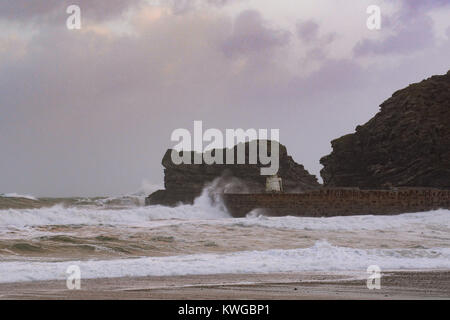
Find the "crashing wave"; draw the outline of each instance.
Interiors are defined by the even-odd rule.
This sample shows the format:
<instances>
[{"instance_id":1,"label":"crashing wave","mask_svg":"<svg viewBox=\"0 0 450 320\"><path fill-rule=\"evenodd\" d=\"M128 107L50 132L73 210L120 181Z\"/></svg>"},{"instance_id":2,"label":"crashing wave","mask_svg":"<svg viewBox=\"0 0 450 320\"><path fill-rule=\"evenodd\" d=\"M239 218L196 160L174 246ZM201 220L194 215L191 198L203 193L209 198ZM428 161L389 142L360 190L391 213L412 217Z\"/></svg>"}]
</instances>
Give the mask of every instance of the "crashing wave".
<instances>
[{"instance_id":1,"label":"crashing wave","mask_svg":"<svg viewBox=\"0 0 450 320\"><path fill-rule=\"evenodd\" d=\"M14 193L2 193L1 192L0 197L9 198L21 198L26 199L33 200L37 201L38 199L36 197L29 195L25 195Z\"/></svg>"}]
</instances>

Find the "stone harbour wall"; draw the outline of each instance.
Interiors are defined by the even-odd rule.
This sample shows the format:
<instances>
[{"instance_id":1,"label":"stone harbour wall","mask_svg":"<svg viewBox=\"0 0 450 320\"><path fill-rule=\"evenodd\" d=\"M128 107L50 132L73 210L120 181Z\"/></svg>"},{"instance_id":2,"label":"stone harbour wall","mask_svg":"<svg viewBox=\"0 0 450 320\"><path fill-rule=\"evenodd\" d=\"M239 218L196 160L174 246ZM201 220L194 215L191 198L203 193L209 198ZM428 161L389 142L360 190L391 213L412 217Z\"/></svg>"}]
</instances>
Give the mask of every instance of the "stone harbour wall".
<instances>
[{"instance_id":1,"label":"stone harbour wall","mask_svg":"<svg viewBox=\"0 0 450 320\"><path fill-rule=\"evenodd\" d=\"M223 200L229 212L235 217L243 217L255 209L260 209L263 214L271 216L283 216L287 215L311 217L320 217L348 215L389 215L413 212L421 212L443 208L450 209L450 190L411 188L392 190L371 190L343 189L322 189L298 193L284 193L234 194L223 194Z\"/></svg>"}]
</instances>

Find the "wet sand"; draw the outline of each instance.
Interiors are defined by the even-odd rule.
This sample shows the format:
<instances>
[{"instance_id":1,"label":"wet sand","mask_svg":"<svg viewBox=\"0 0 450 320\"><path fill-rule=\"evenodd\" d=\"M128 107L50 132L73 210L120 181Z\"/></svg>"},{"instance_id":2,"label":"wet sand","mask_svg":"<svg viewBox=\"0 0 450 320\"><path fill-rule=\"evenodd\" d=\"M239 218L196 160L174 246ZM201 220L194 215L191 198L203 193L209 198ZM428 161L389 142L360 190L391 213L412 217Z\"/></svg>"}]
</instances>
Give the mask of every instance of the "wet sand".
<instances>
[{"instance_id":1,"label":"wet sand","mask_svg":"<svg viewBox=\"0 0 450 320\"><path fill-rule=\"evenodd\" d=\"M248 275L238 274L204 275L187 276L90 279L81 281L81 290L67 290L65 281L41 281L0 284L0 299L191 299L195 300L218 299L274 299L278 300L297 299L450 299L450 271L416 271L412 272L389 272L383 274L380 290L369 290L366 285L366 280L351 280L348 276L335 274L331 275L320 273L298 273L252 274Z\"/></svg>"}]
</instances>

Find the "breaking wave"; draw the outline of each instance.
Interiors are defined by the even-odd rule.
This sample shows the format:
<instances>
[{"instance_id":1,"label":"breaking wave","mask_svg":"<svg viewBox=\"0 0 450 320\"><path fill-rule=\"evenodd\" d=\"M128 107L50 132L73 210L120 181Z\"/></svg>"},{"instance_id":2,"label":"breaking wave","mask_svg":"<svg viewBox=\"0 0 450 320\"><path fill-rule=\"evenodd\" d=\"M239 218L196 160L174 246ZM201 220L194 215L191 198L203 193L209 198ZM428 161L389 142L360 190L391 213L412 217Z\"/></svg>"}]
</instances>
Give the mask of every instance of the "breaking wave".
<instances>
[{"instance_id":1,"label":"breaking wave","mask_svg":"<svg viewBox=\"0 0 450 320\"><path fill-rule=\"evenodd\" d=\"M395 215L370 215L348 216L322 217L296 217L292 216L276 217L269 217L258 215L250 215L245 219L239 220L237 223L244 226L258 226L270 228L274 228L296 230L340 230L344 231L361 230L372 230L401 229L408 226L416 225L422 227L426 225L435 225L441 229L446 228L450 229L450 210L444 209L440 209L426 212L410 213Z\"/></svg>"},{"instance_id":2,"label":"breaking wave","mask_svg":"<svg viewBox=\"0 0 450 320\"><path fill-rule=\"evenodd\" d=\"M176 207L154 206L142 206L146 191L115 197L51 199L45 198L33 199L14 194L8 194L0 196L0 238L2 253L0 265L0 282L67 279L66 268L71 265L81 266L82 278L109 278L131 276L158 276L245 273L302 272L304 271L364 273L369 265L379 265L383 271L398 270L450 269L450 249L448 245L450 230L450 210L439 210L390 216L377 216L369 215L314 218L286 216L282 217L267 217L259 215L257 210L244 218L231 218L216 192L218 186L213 183L190 205L180 205ZM309 241L290 242L286 245L274 242L260 247L252 245L263 235L268 238L287 234L300 237L304 234L303 230L317 230L318 237ZM378 235L387 230L401 233L407 245L399 242L387 247L378 242ZM204 244L210 234L214 235L219 232L230 232L229 238L223 237L219 249L228 251L215 251ZM129 232L151 234L171 240L155 246L154 239L128 238ZM120 259L108 250L120 250L124 252L133 245L135 241L141 241L142 247L135 247ZM358 241L365 232L373 235L368 241L376 246L360 247ZM335 246L324 240L313 242L318 239L326 239L333 243L345 234L348 241ZM190 234L175 243L170 242L177 237L177 232ZM64 247L77 248L69 254L59 250ZM81 247L90 249L89 254L81 251ZM235 235L243 235L242 240L235 239ZM89 260L93 257L106 260ZM22 207L31 203L34 207ZM58 226L74 226L66 229ZM152 257L156 253L163 256Z\"/></svg>"},{"instance_id":3,"label":"breaking wave","mask_svg":"<svg viewBox=\"0 0 450 320\"><path fill-rule=\"evenodd\" d=\"M20 198L24 199L33 200L37 201L38 199L36 197L29 195L25 195L14 193L0 193L0 197L9 198Z\"/></svg>"},{"instance_id":4,"label":"breaking wave","mask_svg":"<svg viewBox=\"0 0 450 320\"><path fill-rule=\"evenodd\" d=\"M377 265L384 271L392 270L443 269L450 269L450 248L416 249L363 249L334 246L322 240L316 242L312 247L286 250L276 249L261 251L245 251L222 254L201 254L130 259L53 262L6 262L0 263L0 282L12 282L61 279L67 279L66 269L71 265L78 265L81 270L82 278L104 278L150 276L201 275L211 274L262 273L316 271L350 271L364 273L369 265Z\"/></svg>"},{"instance_id":5,"label":"breaking wave","mask_svg":"<svg viewBox=\"0 0 450 320\"><path fill-rule=\"evenodd\" d=\"M181 205L173 208L163 206L131 207L124 209L117 209L82 207L66 207L62 205L57 205L50 207L31 209L14 209L0 210L0 226L5 227L17 227L55 225L117 225L144 226L149 227L165 220L166 224L177 223L192 223L230 225L248 227L256 226L270 228L296 230L340 230L344 231L361 230L376 230L399 229L415 226L419 227L434 226L441 230L446 229L450 230L450 210L442 209L428 212L410 213L392 216L352 216L316 218L287 216L283 217L266 217L262 216L242 218L232 218L222 206L213 206L208 198L200 198L192 205Z\"/></svg>"},{"instance_id":6,"label":"breaking wave","mask_svg":"<svg viewBox=\"0 0 450 320\"><path fill-rule=\"evenodd\" d=\"M221 219L230 217L220 202L211 199L206 190L202 195L196 199L193 205L181 205L176 207L154 206L144 206L128 205L125 209L116 207L110 208L92 204L92 200L87 200L79 199L73 206L67 207L61 204L50 207L31 209L14 209L0 210L0 225L4 227L18 227L48 225L134 225L141 226L146 223L150 223L156 220L198 220ZM119 201L118 198L97 199L96 203L107 203L113 201ZM87 203L91 205L80 206L76 204L83 204ZM124 197L120 198L122 206Z\"/></svg>"}]
</instances>

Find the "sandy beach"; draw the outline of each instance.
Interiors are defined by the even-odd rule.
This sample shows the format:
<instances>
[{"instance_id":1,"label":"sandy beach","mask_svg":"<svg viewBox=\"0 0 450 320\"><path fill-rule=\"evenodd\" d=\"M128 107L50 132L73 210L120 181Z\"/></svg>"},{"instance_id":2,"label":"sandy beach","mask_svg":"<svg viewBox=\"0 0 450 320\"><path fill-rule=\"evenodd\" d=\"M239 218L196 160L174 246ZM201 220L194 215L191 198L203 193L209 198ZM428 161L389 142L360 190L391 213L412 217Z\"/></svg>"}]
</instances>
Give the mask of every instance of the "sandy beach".
<instances>
[{"instance_id":1,"label":"sandy beach","mask_svg":"<svg viewBox=\"0 0 450 320\"><path fill-rule=\"evenodd\" d=\"M81 290L67 290L65 281L41 281L0 284L0 299L181 299L205 300L210 299L317 299L450 299L450 271L432 271L430 272L391 272L383 274L380 290L369 290L366 286L366 280L349 280L345 276L314 273L288 273L238 275L234 274L156 277L117 278L82 280Z\"/></svg>"}]
</instances>

